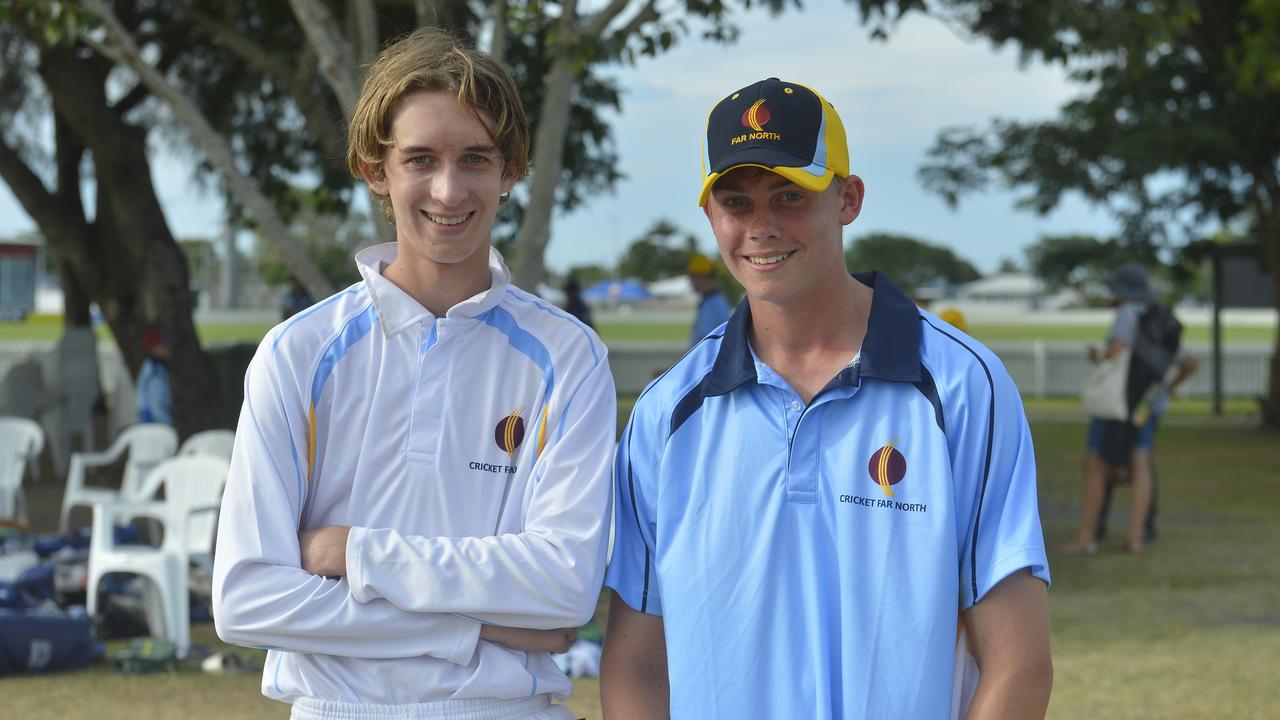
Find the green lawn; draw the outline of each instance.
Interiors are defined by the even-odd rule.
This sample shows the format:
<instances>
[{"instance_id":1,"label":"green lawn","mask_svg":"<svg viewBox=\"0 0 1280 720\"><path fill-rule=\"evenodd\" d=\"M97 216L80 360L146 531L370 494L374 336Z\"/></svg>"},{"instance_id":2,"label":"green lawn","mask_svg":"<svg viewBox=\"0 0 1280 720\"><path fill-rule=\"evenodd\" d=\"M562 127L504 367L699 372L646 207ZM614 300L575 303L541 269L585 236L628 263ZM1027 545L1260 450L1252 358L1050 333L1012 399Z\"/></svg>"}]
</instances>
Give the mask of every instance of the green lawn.
<instances>
[{"instance_id":1,"label":"green lawn","mask_svg":"<svg viewBox=\"0 0 1280 720\"><path fill-rule=\"evenodd\" d=\"M1280 705L1280 684L1275 681L1280 662L1280 563L1275 562L1275 548L1280 547L1280 437L1237 425L1207 422L1169 424L1161 430L1157 448L1162 535L1142 557L1106 552L1096 557L1051 556L1054 586L1050 594L1056 676L1050 718L1274 718ZM1079 448L1083 439L1083 425L1072 422L1039 422L1034 427L1045 530L1050 544L1068 541L1079 510ZM1124 528L1124 503L1112 512L1115 539Z\"/></svg>"},{"instance_id":2,"label":"green lawn","mask_svg":"<svg viewBox=\"0 0 1280 720\"><path fill-rule=\"evenodd\" d=\"M1237 418L1210 419L1192 402L1176 403L1157 445L1160 495L1160 538L1140 557L1107 550L1095 557L1064 557L1050 550L1052 638L1056 676L1049 717L1058 720L1171 720L1208 718L1271 719L1280 705L1280 564L1274 559L1280 540L1280 437L1260 433ZM260 698L258 676L209 677L186 668L172 675L117 677L103 664L89 670L52 676L0 680L7 717L110 720L136 720L139 716L232 719L283 718L285 707ZM1079 513L1080 453L1084 435L1083 421L1044 419L1033 422L1044 527L1050 547L1069 540ZM598 683L584 679L569 704L580 717L599 718ZM1113 511L1113 539L1123 530L1127 496L1123 490ZM194 627L195 642L221 649L208 624ZM32 502L56 501L57 493L47 483L33 487ZM1061 407L1030 403L1031 416L1059 417ZM624 418L634 399L622 398L619 410ZM243 650L260 661L262 654Z\"/></svg>"},{"instance_id":3,"label":"green lawn","mask_svg":"<svg viewBox=\"0 0 1280 720\"><path fill-rule=\"evenodd\" d=\"M991 343L1035 340L1099 344L1107 329L1100 325L976 324L969 328L970 334L984 342ZM597 329L605 343L624 342L644 342L687 343L689 326L687 322L655 321L647 322L634 320L620 322L602 322ZM55 341L61 332L62 322L60 316L31 316L22 324L0 323L0 341ZM238 342L257 343L274 323L212 323L199 325L197 330L203 343ZM1274 343L1276 328L1247 325L1232 325L1224 328L1224 343ZM1208 326L1192 325L1185 330L1184 343L1205 344L1211 340ZM105 327L99 329L100 338L109 339L110 334Z\"/></svg>"},{"instance_id":4,"label":"green lawn","mask_svg":"<svg viewBox=\"0 0 1280 720\"><path fill-rule=\"evenodd\" d=\"M1100 325L1080 325L976 324L969 329L969 334L985 343L1036 340L1052 342L1078 342L1084 344L1101 344L1108 328ZM1223 338L1224 343L1274 343L1276 327L1267 326L1250 326L1233 325L1224 327ZM1183 342L1189 344L1206 344L1211 342L1210 327L1205 325L1190 325L1185 328Z\"/></svg>"}]
</instances>

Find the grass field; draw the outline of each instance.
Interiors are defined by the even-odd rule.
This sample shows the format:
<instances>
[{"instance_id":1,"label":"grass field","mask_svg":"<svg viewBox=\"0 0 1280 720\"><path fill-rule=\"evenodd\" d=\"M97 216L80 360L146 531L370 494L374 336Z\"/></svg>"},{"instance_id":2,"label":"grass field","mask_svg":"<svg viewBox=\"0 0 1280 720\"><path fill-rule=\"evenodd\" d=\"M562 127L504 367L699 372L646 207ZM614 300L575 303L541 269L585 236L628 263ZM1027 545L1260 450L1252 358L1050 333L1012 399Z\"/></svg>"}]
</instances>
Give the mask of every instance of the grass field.
<instances>
[{"instance_id":1,"label":"grass field","mask_svg":"<svg viewBox=\"0 0 1280 720\"><path fill-rule=\"evenodd\" d=\"M1280 533L1280 437L1260 433L1236 417L1216 420L1204 417L1200 403L1176 403L1157 443L1161 537L1140 557L1105 551L1097 557L1063 557L1050 550L1052 638L1056 676L1049 717L1058 720L1127 720L1223 718L1269 720L1280 716L1280 565L1275 559ZM6 718L134 720L141 716L233 719L284 718L286 707L260 698L258 676L204 676L189 668L173 674L139 677L116 676L103 663L92 669L61 675L0 680ZM1039 473L1042 518L1050 547L1070 539L1079 509L1079 459L1084 430L1082 421L1057 419L1065 408L1032 403L1033 427ZM582 679L568 704L580 717L599 718L598 683ZM31 488L31 504L56 503L60 489L46 482ZM1122 531L1128 507L1123 490L1112 513L1114 538ZM221 649L208 624L194 627L195 642ZM631 402L625 398L619 408L625 413Z\"/></svg>"},{"instance_id":2,"label":"grass field","mask_svg":"<svg viewBox=\"0 0 1280 720\"><path fill-rule=\"evenodd\" d=\"M1099 344L1107 329L1100 325L1041 325L1025 323L1008 324L976 324L969 328L970 335L986 343L1011 342L1039 340L1049 342L1077 342L1083 344ZM632 321L622 322L602 322L597 330L606 343L625 342L687 343L689 328L688 322L654 321ZM61 317L55 316L31 316L24 324L0 323L0 341L56 341L62 329ZM257 343L273 324L263 323L211 323L198 325L197 331L203 343L244 342ZM1274 344L1276 328L1271 326L1243 325L1229 325L1224 328L1224 343ZM1209 327L1202 325L1189 325L1184 332L1184 343L1196 345L1207 344L1211 340ZM104 340L111 337L105 327L99 327L99 334Z\"/></svg>"}]
</instances>

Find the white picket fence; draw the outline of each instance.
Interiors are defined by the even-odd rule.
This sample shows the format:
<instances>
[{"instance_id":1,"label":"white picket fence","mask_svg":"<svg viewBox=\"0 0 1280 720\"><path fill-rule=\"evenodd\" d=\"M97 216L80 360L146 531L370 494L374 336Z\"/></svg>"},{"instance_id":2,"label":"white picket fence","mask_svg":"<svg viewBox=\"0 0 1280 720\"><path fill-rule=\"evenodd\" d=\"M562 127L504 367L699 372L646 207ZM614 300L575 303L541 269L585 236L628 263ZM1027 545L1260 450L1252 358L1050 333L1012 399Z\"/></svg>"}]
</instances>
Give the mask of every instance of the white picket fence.
<instances>
[{"instance_id":1,"label":"white picket fence","mask_svg":"<svg viewBox=\"0 0 1280 720\"><path fill-rule=\"evenodd\" d=\"M991 349L999 356L1021 392L1028 397L1076 396L1092 368L1081 344L1068 342L1010 342L991 344ZM637 394L655 377L673 364L686 350L685 345L668 343L615 343L610 346L610 363L618 393ZM1272 347L1265 344L1233 344L1223 348L1223 389L1225 397L1251 397L1266 393ZM98 349L102 391L109 397L132 393L118 350L112 343L98 343ZM1179 389L1180 396L1210 397L1213 375L1211 349L1206 345L1192 345L1186 351L1200 360L1200 370ZM35 353L48 350L46 343L0 343L0 384L10 367Z\"/></svg>"},{"instance_id":2,"label":"white picket fence","mask_svg":"<svg viewBox=\"0 0 1280 720\"><path fill-rule=\"evenodd\" d=\"M1036 342L993 343L989 346L1000 358L1022 394L1028 397L1060 397L1077 395L1094 366L1088 361L1084 345L1072 342ZM681 357L686 348L677 344L635 344L610 345L610 362L618 392L624 394L637 394L651 380ZM1252 397L1266 393L1272 347L1265 344L1233 344L1223 348L1223 392L1225 397ZM1178 388L1180 396L1207 397L1211 396L1213 372L1211 348L1207 345L1193 345L1185 349L1186 354L1196 357L1200 363L1199 371Z\"/></svg>"}]
</instances>

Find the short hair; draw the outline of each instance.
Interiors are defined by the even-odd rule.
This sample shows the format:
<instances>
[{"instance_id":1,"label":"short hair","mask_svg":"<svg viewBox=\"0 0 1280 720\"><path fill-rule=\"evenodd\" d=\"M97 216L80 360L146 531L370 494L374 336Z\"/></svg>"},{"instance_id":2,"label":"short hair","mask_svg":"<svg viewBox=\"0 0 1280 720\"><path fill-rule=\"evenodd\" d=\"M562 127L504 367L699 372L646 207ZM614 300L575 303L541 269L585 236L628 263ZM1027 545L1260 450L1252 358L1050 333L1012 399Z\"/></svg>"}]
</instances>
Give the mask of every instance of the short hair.
<instances>
[{"instance_id":1,"label":"short hair","mask_svg":"<svg viewBox=\"0 0 1280 720\"><path fill-rule=\"evenodd\" d=\"M503 159L503 175L509 178L522 179L528 172L529 129L525 113L515 84L506 70L491 57L455 35L434 27L423 27L401 38L384 49L369 69L348 128L347 165L355 178L362 178L361 165L368 165L379 177L384 171L383 161L385 150L392 146L391 121L403 98L417 91L448 92L456 95L458 102L476 112L485 111L493 121L490 131ZM392 215L388 198L372 193L390 219Z\"/></svg>"}]
</instances>

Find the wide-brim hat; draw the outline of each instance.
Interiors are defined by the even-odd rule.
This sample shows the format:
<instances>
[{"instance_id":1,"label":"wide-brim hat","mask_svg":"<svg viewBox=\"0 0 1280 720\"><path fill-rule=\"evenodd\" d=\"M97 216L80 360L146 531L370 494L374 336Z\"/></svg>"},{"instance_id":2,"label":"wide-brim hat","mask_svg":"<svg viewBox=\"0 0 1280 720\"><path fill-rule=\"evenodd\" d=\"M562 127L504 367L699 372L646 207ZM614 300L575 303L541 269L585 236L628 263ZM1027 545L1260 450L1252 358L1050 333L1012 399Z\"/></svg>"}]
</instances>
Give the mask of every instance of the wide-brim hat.
<instances>
[{"instance_id":1,"label":"wide-brim hat","mask_svg":"<svg viewBox=\"0 0 1280 720\"><path fill-rule=\"evenodd\" d=\"M1105 280L1105 284L1114 296L1119 299L1130 302L1149 302L1155 300L1155 295L1150 287L1146 271L1139 265L1135 263L1130 263L1123 266Z\"/></svg>"}]
</instances>

